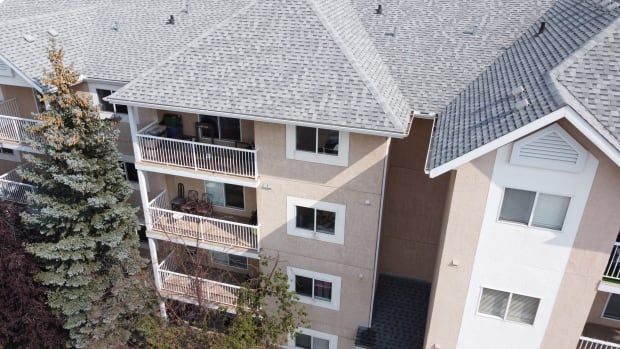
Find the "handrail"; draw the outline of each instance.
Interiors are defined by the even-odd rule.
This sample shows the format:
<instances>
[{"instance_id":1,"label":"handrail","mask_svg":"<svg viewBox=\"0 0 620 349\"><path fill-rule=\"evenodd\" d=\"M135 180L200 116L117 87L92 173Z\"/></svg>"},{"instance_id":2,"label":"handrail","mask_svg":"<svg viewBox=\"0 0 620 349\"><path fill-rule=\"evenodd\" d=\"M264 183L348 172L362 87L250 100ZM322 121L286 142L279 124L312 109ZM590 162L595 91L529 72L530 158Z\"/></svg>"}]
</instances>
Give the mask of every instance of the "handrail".
<instances>
[{"instance_id":1,"label":"handrail","mask_svg":"<svg viewBox=\"0 0 620 349\"><path fill-rule=\"evenodd\" d=\"M620 280L620 242L615 242L613 246L610 254L609 259L603 274L604 277L607 278Z\"/></svg>"},{"instance_id":2,"label":"handrail","mask_svg":"<svg viewBox=\"0 0 620 349\"><path fill-rule=\"evenodd\" d=\"M28 128L34 125L41 123L39 120L29 119L11 116L0 115L0 140L8 141L18 143L28 143L32 139L38 137L30 132Z\"/></svg>"},{"instance_id":3,"label":"handrail","mask_svg":"<svg viewBox=\"0 0 620 349\"><path fill-rule=\"evenodd\" d=\"M144 134L140 134L136 135L139 137L148 138L159 140L171 141L188 144L190 145L195 144L202 145L210 147L224 149L228 150L232 150L251 153L255 153L258 152L254 149L250 149L238 148L213 144L204 143L192 141L163 137L155 136Z\"/></svg>"},{"instance_id":4,"label":"handrail","mask_svg":"<svg viewBox=\"0 0 620 349\"><path fill-rule=\"evenodd\" d=\"M21 114L19 106L17 102L17 98L12 98L2 101L0 101L0 115L9 114L5 116L10 116L17 117Z\"/></svg>"},{"instance_id":5,"label":"handrail","mask_svg":"<svg viewBox=\"0 0 620 349\"><path fill-rule=\"evenodd\" d=\"M144 131L148 129L157 124L158 124L158 121L153 121L145 126L136 132L139 134L143 134Z\"/></svg>"},{"instance_id":6,"label":"handrail","mask_svg":"<svg viewBox=\"0 0 620 349\"><path fill-rule=\"evenodd\" d=\"M620 344L618 344L583 336L581 336L578 343L577 349L620 349Z\"/></svg>"},{"instance_id":7,"label":"handrail","mask_svg":"<svg viewBox=\"0 0 620 349\"><path fill-rule=\"evenodd\" d=\"M23 204L27 203L27 193L33 192L36 188L36 186L29 184L23 183L21 178L16 171L17 170L12 170L0 176L0 198L5 200L19 203Z\"/></svg>"}]
</instances>

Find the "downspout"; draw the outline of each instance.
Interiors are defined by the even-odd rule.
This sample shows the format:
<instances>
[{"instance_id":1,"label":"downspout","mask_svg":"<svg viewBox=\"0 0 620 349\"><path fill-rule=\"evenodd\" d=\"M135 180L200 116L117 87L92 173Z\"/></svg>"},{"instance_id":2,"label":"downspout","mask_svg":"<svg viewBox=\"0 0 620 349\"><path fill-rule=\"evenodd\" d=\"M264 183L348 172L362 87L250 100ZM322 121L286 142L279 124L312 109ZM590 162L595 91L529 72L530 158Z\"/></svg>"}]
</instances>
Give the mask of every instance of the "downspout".
<instances>
[{"instance_id":1,"label":"downspout","mask_svg":"<svg viewBox=\"0 0 620 349\"><path fill-rule=\"evenodd\" d=\"M377 281L379 252L380 246L380 242L383 219L384 202L385 190L387 178L387 173L389 158L389 153L391 142L391 138L388 137L384 160L384 164L382 184L380 204L379 218L377 236L375 252L375 256L373 276L372 294L371 295L370 312L368 324L369 329L372 325L372 317L374 306L374 301L376 289Z\"/></svg>"}]
</instances>

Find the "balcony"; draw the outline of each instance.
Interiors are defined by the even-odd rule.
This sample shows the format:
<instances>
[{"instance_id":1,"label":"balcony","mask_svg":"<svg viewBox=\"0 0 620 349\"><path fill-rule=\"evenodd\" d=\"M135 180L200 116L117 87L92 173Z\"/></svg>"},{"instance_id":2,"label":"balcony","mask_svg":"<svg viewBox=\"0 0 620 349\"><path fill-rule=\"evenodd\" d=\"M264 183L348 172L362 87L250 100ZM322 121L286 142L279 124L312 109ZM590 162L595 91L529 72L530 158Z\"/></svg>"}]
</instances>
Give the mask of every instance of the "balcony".
<instances>
[{"instance_id":1,"label":"balcony","mask_svg":"<svg viewBox=\"0 0 620 349\"><path fill-rule=\"evenodd\" d=\"M3 115L0 111L0 141L4 143L11 143L18 145L29 146L29 141L35 137L32 133L28 131L28 128L41 122L36 120Z\"/></svg>"},{"instance_id":2,"label":"balcony","mask_svg":"<svg viewBox=\"0 0 620 349\"><path fill-rule=\"evenodd\" d=\"M172 205L165 190L148 203L148 212L150 223L149 236L157 239L178 242L188 245L214 249L223 251L233 249L249 252L249 256L254 256L258 253L260 236L259 231L259 226L240 222L244 220L250 222L247 218L223 214L207 209L203 215L184 212L170 209Z\"/></svg>"},{"instance_id":3,"label":"balcony","mask_svg":"<svg viewBox=\"0 0 620 349\"><path fill-rule=\"evenodd\" d=\"M165 137L166 127L155 122L138 131L137 138L141 162L153 164L163 167L180 169L185 171L189 170L195 174L211 174L229 176L233 179L249 180L256 180L258 176L257 169L257 151L253 149L251 143L236 141L227 141L220 144L211 144L215 143L213 138L198 137L194 135L185 136L176 134L174 138Z\"/></svg>"},{"instance_id":4,"label":"balcony","mask_svg":"<svg viewBox=\"0 0 620 349\"><path fill-rule=\"evenodd\" d=\"M194 255L192 262L179 251L172 251L158 266L159 290L163 297L191 303L213 307L225 306L230 308L235 306L242 289L241 285L251 277L248 273L238 272L232 272L228 270L214 267L209 263L196 263L196 259L203 259Z\"/></svg>"},{"instance_id":5,"label":"balcony","mask_svg":"<svg viewBox=\"0 0 620 349\"><path fill-rule=\"evenodd\" d=\"M4 200L21 204L26 204L27 200L27 194L34 191L35 187L32 185L24 183L22 179L15 170L13 170L4 174L0 176L0 198Z\"/></svg>"},{"instance_id":6,"label":"balcony","mask_svg":"<svg viewBox=\"0 0 620 349\"><path fill-rule=\"evenodd\" d=\"M19 106L16 98L12 98L4 101L0 101L0 115L7 116L19 117L21 115Z\"/></svg>"},{"instance_id":7,"label":"balcony","mask_svg":"<svg viewBox=\"0 0 620 349\"><path fill-rule=\"evenodd\" d=\"M620 242L614 242L608 262L604 271L602 281L599 286L599 290L606 292L620 294Z\"/></svg>"},{"instance_id":8,"label":"balcony","mask_svg":"<svg viewBox=\"0 0 620 349\"><path fill-rule=\"evenodd\" d=\"M620 349L620 345L615 343L600 340L592 338L582 336L579 340L577 347L577 349Z\"/></svg>"}]
</instances>

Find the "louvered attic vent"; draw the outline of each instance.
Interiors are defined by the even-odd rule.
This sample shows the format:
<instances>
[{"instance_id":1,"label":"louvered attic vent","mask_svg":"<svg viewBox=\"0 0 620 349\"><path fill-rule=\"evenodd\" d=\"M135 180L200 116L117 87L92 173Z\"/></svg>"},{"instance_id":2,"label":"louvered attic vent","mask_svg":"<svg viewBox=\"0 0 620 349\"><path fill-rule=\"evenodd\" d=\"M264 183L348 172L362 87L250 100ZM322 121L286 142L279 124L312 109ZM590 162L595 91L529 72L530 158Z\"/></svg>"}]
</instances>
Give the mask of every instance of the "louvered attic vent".
<instances>
[{"instance_id":1,"label":"louvered attic vent","mask_svg":"<svg viewBox=\"0 0 620 349\"><path fill-rule=\"evenodd\" d=\"M552 125L515 143L513 148L510 163L517 165L572 172L580 172L584 167L588 154L586 150L558 125Z\"/></svg>"},{"instance_id":2,"label":"louvered attic vent","mask_svg":"<svg viewBox=\"0 0 620 349\"><path fill-rule=\"evenodd\" d=\"M7 65L0 61L0 76L4 76L11 77L13 76L12 71Z\"/></svg>"}]
</instances>

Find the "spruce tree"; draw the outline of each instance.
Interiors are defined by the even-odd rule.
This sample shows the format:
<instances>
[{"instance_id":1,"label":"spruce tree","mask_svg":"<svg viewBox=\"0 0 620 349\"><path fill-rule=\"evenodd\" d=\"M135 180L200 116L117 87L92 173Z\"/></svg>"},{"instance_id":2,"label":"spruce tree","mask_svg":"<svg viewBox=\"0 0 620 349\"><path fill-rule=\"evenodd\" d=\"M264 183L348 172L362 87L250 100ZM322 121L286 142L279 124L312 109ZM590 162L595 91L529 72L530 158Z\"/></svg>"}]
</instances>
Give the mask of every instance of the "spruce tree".
<instances>
[{"instance_id":1,"label":"spruce tree","mask_svg":"<svg viewBox=\"0 0 620 349\"><path fill-rule=\"evenodd\" d=\"M135 319L147 310L147 292L143 281L138 277L146 262L139 254L136 227L136 210L127 203L131 190L119 165L120 156L116 148L117 133L116 121L101 119L97 108L92 106L91 99L71 89L79 82L79 73L63 63L63 51L51 45L48 54L52 69L46 73L42 81L47 90L42 99L48 106L48 110L36 116L43 123L30 129L36 136L32 146L41 154L28 157L29 166L22 170L22 176L39 188L29 197L30 207L22 216L25 226L38 234L38 240L28 245L26 249L38 259L44 270L36 275L36 280L49 288L48 303L60 316L71 338L68 346L80 348L112 348L124 345L130 337Z\"/></svg>"}]
</instances>

